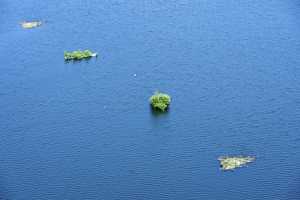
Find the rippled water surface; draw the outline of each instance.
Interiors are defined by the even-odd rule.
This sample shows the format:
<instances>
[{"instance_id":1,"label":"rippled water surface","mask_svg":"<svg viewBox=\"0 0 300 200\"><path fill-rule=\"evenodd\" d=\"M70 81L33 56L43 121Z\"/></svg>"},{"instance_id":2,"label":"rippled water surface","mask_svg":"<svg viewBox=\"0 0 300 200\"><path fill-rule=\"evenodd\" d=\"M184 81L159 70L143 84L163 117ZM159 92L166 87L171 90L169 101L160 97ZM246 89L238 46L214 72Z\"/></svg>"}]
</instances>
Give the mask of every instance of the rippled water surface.
<instances>
[{"instance_id":1,"label":"rippled water surface","mask_svg":"<svg viewBox=\"0 0 300 200\"><path fill-rule=\"evenodd\" d=\"M296 0L189 0L42 0L0 0L0 199L11 200L81 200L86 199L125 200L300 200L300 2ZM247 155L256 156L256 161L247 167L231 172L221 172L217 158L224 155ZM169 112L163 115L156 115L149 109L148 98L156 89L169 93L173 99ZM63 59L64 50L90 49L99 53L99 58L75 63L65 63ZM23 30L19 23L26 20L41 20L45 23L39 29Z\"/></svg>"}]
</instances>

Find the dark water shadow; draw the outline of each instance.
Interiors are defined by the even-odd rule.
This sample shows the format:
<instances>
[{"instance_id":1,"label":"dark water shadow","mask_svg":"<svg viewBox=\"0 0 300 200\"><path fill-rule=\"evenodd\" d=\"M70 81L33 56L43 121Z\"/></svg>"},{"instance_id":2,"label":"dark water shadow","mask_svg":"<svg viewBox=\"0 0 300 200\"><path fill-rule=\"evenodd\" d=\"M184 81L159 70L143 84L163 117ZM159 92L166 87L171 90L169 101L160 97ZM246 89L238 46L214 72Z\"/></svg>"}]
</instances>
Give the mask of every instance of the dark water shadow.
<instances>
[{"instance_id":1,"label":"dark water shadow","mask_svg":"<svg viewBox=\"0 0 300 200\"><path fill-rule=\"evenodd\" d=\"M95 60L99 59L98 58L98 56L96 56L94 57L85 58L78 60L73 60L75 59L71 60L72 59L68 60L64 60L65 65L66 64L73 63L75 64L76 63L80 63L84 62L88 63L91 62L92 59Z\"/></svg>"},{"instance_id":2,"label":"dark water shadow","mask_svg":"<svg viewBox=\"0 0 300 200\"><path fill-rule=\"evenodd\" d=\"M166 117L168 116L170 112L170 108L168 107L164 112L158 109L153 108L150 104L149 107L149 108L151 112L151 115L155 118L161 118Z\"/></svg>"}]
</instances>

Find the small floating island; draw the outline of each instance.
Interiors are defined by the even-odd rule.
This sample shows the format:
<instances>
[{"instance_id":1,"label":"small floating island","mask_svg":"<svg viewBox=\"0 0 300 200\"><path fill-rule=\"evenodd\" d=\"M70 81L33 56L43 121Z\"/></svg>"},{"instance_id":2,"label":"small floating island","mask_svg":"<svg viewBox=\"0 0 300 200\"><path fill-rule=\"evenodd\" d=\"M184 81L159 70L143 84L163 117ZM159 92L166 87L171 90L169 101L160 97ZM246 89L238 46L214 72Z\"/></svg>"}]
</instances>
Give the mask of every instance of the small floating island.
<instances>
[{"instance_id":1,"label":"small floating island","mask_svg":"<svg viewBox=\"0 0 300 200\"><path fill-rule=\"evenodd\" d=\"M76 50L78 51L69 52L65 51L64 54L64 59L67 60L77 60L88 59L92 57L97 57L97 53L95 53L89 50L83 50L85 51Z\"/></svg>"},{"instance_id":2,"label":"small floating island","mask_svg":"<svg viewBox=\"0 0 300 200\"><path fill-rule=\"evenodd\" d=\"M151 105L153 109L163 111L161 112L165 112L167 109L171 101L171 97L167 94L159 92L155 92L155 94L151 96L149 100Z\"/></svg>"},{"instance_id":3,"label":"small floating island","mask_svg":"<svg viewBox=\"0 0 300 200\"><path fill-rule=\"evenodd\" d=\"M242 167L247 165L249 163L253 162L255 159L255 157L246 156L246 157L241 156L229 157L225 156L227 157L219 157L218 159L220 162L221 169L226 171L227 170L234 170L236 168Z\"/></svg>"},{"instance_id":4,"label":"small floating island","mask_svg":"<svg viewBox=\"0 0 300 200\"><path fill-rule=\"evenodd\" d=\"M38 27L42 25L42 22L40 21L35 21L27 22L25 21L21 23L22 27L25 29L30 29Z\"/></svg>"}]
</instances>

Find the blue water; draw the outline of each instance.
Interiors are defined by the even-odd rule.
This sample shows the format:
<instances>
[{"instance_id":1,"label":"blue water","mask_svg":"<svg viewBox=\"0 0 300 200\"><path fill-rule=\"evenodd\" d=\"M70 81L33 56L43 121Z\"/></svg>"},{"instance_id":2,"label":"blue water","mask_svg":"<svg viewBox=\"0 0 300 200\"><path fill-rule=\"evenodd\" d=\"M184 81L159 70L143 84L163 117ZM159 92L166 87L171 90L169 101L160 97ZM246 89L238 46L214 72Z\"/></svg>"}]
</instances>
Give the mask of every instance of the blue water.
<instances>
[{"instance_id":1,"label":"blue water","mask_svg":"<svg viewBox=\"0 0 300 200\"><path fill-rule=\"evenodd\" d=\"M0 0L0 199L11 200L94 200L300 200L300 2L296 0L211 0L58 0ZM238 169L233 172L221 172L217 157L225 155L249 155L257 157L256 161L247 167ZM173 100L169 112L163 115L152 113L147 100L156 89L170 94ZM90 49L99 53L99 58L75 63L64 63L63 52L78 49ZM45 23L39 28L27 30L21 28L20 22L28 20L41 20Z\"/></svg>"}]
</instances>

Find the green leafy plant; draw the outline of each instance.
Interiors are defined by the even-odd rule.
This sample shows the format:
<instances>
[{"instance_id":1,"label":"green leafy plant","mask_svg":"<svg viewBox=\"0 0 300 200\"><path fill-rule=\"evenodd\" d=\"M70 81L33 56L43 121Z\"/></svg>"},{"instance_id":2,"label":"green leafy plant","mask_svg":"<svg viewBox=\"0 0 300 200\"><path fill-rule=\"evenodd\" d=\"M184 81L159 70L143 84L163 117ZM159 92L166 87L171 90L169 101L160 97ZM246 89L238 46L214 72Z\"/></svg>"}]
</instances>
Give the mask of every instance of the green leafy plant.
<instances>
[{"instance_id":1,"label":"green leafy plant","mask_svg":"<svg viewBox=\"0 0 300 200\"><path fill-rule=\"evenodd\" d=\"M64 59L67 60L78 60L85 59L97 56L97 53L93 53L92 51L88 50L80 51L79 49L78 51L68 52L65 51L64 54Z\"/></svg>"},{"instance_id":2,"label":"green leafy plant","mask_svg":"<svg viewBox=\"0 0 300 200\"><path fill-rule=\"evenodd\" d=\"M171 101L171 97L167 94L162 93L158 92L155 92L155 94L151 96L149 100L150 100L150 103L153 109L157 109L164 112L168 107Z\"/></svg>"}]
</instances>

